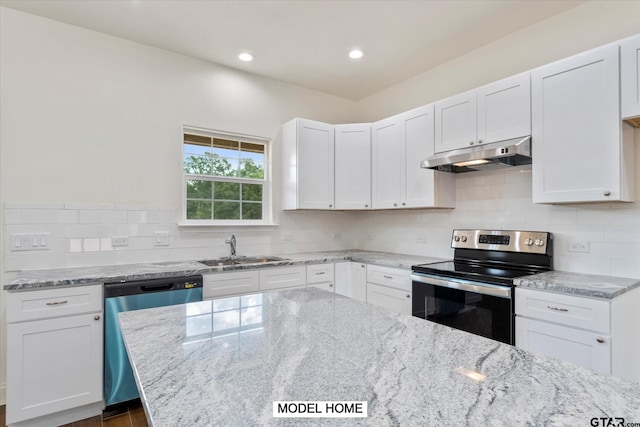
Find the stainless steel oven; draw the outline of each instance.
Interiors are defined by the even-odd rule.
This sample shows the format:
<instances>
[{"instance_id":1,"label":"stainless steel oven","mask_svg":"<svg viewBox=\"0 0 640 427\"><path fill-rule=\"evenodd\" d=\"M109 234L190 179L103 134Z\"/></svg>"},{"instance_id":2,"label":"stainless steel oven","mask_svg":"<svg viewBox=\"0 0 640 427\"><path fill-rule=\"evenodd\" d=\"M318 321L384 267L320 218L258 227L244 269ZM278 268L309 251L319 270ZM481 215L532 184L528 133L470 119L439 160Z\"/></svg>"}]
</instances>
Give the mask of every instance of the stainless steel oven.
<instances>
[{"instance_id":1,"label":"stainless steel oven","mask_svg":"<svg viewBox=\"0 0 640 427\"><path fill-rule=\"evenodd\" d=\"M506 343L514 344L514 292L513 279L527 275L552 270L552 235L546 232L491 230L453 230L451 244L454 249L454 260L443 262L412 266L413 315L428 320Z\"/></svg>"}]
</instances>

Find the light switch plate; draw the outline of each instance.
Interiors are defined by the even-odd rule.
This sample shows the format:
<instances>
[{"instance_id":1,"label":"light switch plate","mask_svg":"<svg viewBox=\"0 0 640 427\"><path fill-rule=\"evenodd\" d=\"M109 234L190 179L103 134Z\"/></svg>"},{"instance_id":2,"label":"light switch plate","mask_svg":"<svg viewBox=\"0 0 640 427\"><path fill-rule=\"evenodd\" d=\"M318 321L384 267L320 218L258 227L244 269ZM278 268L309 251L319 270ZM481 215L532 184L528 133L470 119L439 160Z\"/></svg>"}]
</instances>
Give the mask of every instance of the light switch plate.
<instances>
[{"instance_id":1,"label":"light switch plate","mask_svg":"<svg viewBox=\"0 0 640 427\"><path fill-rule=\"evenodd\" d=\"M158 232L154 232L154 237L153 241L154 246L168 246L170 245L170 241L169 232L167 231L156 231Z\"/></svg>"}]
</instances>

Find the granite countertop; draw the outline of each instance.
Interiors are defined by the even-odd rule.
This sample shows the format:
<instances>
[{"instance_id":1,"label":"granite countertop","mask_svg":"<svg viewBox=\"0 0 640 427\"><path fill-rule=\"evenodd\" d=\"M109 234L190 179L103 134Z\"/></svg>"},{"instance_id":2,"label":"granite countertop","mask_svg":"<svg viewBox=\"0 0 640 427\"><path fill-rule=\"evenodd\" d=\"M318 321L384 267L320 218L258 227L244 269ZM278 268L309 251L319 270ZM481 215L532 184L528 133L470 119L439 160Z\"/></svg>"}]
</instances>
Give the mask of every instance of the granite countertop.
<instances>
[{"instance_id":1,"label":"granite countertop","mask_svg":"<svg viewBox=\"0 0 640 427\"><path fill-rule=\"evenodd\" d=\"M636 279L624 278L557 271L551 271L513 280L516 287L527 288L531 288L567 294L597 298L612 299L640 286L640 281Z\"/></svg>"},{"instance_id":2,"label":"granite countertop","mask_svg":"<svg viewBox=\"0 0 640 427\"><path fill-rule=\"evenodd\" d=\"M265 263L222 266L210 266L194 261L149 263L73 268L24 271L20 273L4 286L5 290L14 291L29 290L59 286L77 286L92 283L149 279L174 276L178 277L205 273L282 266L323 263L344 260L408 269L415 264L443 261L444 259L393 253L351 250L327 251L276 255L284 260Z\"/></svg>"},{"instance_id":3,"label":"granite countertop","mask_svg":"<svg viewBox=\"0 0 640 427\"><path fill-rule=\"evenodd\" d=\"M593 417L622 417L627 422L640 422L640 384L602 375L590 370L417 318L396 313L318 289L306 288L120 313L121 327L149 423L154 427L232 425L409 425L433 426L448 425L589 425ZM272 418L272 401L367 401L369 418Z\"/></svg>"}]
</instances>

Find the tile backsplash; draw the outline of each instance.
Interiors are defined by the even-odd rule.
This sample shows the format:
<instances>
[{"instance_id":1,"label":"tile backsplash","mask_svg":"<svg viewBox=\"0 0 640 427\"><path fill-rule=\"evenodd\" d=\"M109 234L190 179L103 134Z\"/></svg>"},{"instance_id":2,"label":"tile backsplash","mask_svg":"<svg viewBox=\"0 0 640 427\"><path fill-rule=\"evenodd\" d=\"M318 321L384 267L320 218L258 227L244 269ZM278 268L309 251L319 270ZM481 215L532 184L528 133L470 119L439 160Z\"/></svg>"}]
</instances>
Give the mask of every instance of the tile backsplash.
<instances>
[{"instance_id":1,"label":"tile backsplash","mask_svg":"<svg viewBox=\"0 0 640 427\"><path fill-rule=\"evenodd\" d=\"M6 203L4 213L4 272L21 270L215 258L229 255L229 245L224 242L233 232L238 239L238 255L264 255L353 248L449 258L453 255L450 245L451 230L455 228L488 228L551 231L554 235L554 250L555 270L640 278L640 203L617 203L550 205L532 204L531 199L531 168L525 167L489 172L461 174L456 176L456 209L421 209L396 211L342 212L303 211L277 212L279 226L256 229L177 227L179 212L176 208L156 208L144 206L90 205L72 203L52 204L28 204ZM12 235L21 234L47 234L48 248L43 250L11 251ZM155 232L168 232L169 246L154 246ZM588 252L572 252L569 246L574 243L586 245ZM114 238L125 238L127 246L118 246Z\"/></svg>"}]
</instances>

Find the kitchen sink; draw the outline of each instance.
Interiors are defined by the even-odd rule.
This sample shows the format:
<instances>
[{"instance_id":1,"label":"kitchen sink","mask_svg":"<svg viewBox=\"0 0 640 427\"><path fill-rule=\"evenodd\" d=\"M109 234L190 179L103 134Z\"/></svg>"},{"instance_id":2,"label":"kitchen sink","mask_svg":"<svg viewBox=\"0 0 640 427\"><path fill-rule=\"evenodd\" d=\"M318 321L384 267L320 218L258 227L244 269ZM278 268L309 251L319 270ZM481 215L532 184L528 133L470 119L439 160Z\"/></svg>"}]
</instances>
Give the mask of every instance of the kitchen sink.
<instances>
[{"instance_id":1,"label":"kitchen sink","mask_svg":"<svg viewBox=\"0 0 640 427\"><path fill-rule=\"evenodd\" d=\"M221 258L209 260L205 260L197 261L208 266L222 266L239 265L256 264L260 264L279 261L283 261L287 259L273 256L267 256L265 257L249 257Z\"/></svg>"}]
</instances>

